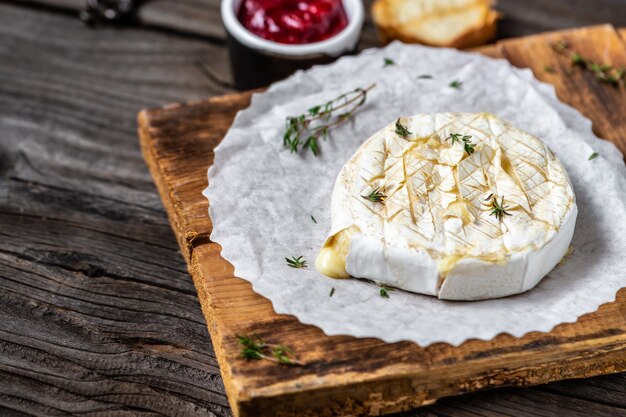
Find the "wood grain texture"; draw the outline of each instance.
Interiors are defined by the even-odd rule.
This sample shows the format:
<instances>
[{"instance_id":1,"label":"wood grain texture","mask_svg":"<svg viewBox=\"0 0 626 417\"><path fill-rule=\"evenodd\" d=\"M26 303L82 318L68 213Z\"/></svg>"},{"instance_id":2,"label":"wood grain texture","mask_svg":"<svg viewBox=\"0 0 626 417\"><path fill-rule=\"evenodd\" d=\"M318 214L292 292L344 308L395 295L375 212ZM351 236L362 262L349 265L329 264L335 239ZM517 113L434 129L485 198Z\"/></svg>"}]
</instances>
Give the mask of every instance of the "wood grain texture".
<instances>
[{"instance_id":1,"label":"wood grain texture","mask_svg":"<svg viewBox=\"0 0 626 417\"><path fill-rule=\"evenodd\" d=\"M0 415L67 416L80 414L90 416L229 416L230 412L209 337L197 297L136 140L135 113L143 107L222 93L226 90L211 84L196 64L219 52L219 48L206 42L138 30L88 30L77 20L61 14L44 13L0 3Z\"/></svg>"},{"instance_id":2,"label":"wood grain texture","mask_svg":"<svg viewBox=\"0 0 626 417\"><path fill-rule=\"evenodd\" d=\"M249 103L249 93L141 112L139 120L142 147L189 265L213 341L229 400L236 416L286 416L377 415L405 410L432 403L442 397L502 386L525 386L570 378L579 378L626 370L626 289L619 292L616 302L603 305L597 312L583 316L576 323L560 325L549 333L531 333L519 339L502 334L490 341L471 340L458 347L440 343L423 348L411 343L386 344L378 340L339 336L327 337L317 328L299 323L294 317L275 314L269 301L253 292L247 281L234 277L232 266L220 257L220 246L209 239L211 225L206 219L207 205L200 193L204 187L207 166L212 163L212 149L220 142L237 110ZM626 58L623 46L609 25L561 33L507 41L484 50L489 56L503 56L520 66L530 65L539 78L548 79L542 68L559 58L548 45L551 40L566 38L585 55L619 64ZM570 88L582 74L561 74L556 87L562 100L584 107L598 134L611 140L625 153L626 143L620 139L621 120L607 119L603 107L591 107L589 95L599 95L612 104L617 114L625 114L622 89L586 84L581 88ZM258 334L270 343L284 343L292 346L306 366L299 368L284 367L264 361L250 363L241 357L235 334ZM530 63L525 59L534 47L541 50ZM596 48L607 52L601 57L594 56ZM195 150L183 156L180 151L189 147Z\"/></svg>"},{"instance_id":3,"label":"wood grain texture","mask_svg":"<svg viewBox=\"0 0 626 417\"><path fill-rule=\"evenodd\" d=\"M576 108L593 121L593 131L600 137L613 141L625 154L626 144L626 95L622 87L617 88L605 83L599 83L591 72L578 68L572 68L570 59L555 53L552 46L555 42L566 41L574 51L578 51L581 55L598 63L608 63L618 68L622 67L626 68L626 48L616 30L610 25L564 31L550 35L536 35L525 38L523 47L513 40L501 42L504 57L516 66L531 68L537 78L555 86L557 94L564 102ZM555 68L555 73L545 72L545 65Z\"/></svg>"}]
</instances>

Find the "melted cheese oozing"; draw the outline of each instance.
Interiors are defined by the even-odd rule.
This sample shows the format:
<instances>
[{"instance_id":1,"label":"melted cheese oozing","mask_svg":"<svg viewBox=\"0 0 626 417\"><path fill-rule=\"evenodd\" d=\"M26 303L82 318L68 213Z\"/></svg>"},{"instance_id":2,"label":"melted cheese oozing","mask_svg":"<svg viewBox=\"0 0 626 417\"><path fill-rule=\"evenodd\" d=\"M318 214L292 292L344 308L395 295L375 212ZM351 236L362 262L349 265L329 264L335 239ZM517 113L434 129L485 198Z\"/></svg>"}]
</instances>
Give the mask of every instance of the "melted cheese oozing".
<instances>
[{"instance_id":1,"label":"melted cheese oozing","mask_svg":"<svg viewBox=\"0 0 626 417\"><path fill-rule=\"evenodd\" d=\"M506 287L499 292L467 289L472 298L486 298L479 294L515 293L538 281L561 259L571 240L576 214L574 193L565 170L546 145L536 138L507 124L491 114L444 113L435 115L423 114L399 120L412 133L406 137L397 134L394 122L366 141L342 169L333 191L331 232L316 261L317 270L334 278L352 276L371 279L417 292L438 294L448 276L484 276L484 282L501 280L498 285ZM383 202L373 202L361 197L377 189L386 196ZM496 216L494 210L500 204L506 212ZM563 226L568 237L556 239ZM548 254L535 255L545 248ZM553 240L559 244L548 245Z\"/></svg>"},{"instance_id":2,"label":"melted cheese oozing","mask_svg":"<svg viewBox=\"0 0 626 417\"><path fill-rule=\"evenodd\" d=\"M315 265L316 269L323 274L332 278L347 278L350 276L346 271L346 260L349 250L352 237L358 231L358 227L351 226L330 237L325 244L316 258Z\"/></svg>"}]
</instances>

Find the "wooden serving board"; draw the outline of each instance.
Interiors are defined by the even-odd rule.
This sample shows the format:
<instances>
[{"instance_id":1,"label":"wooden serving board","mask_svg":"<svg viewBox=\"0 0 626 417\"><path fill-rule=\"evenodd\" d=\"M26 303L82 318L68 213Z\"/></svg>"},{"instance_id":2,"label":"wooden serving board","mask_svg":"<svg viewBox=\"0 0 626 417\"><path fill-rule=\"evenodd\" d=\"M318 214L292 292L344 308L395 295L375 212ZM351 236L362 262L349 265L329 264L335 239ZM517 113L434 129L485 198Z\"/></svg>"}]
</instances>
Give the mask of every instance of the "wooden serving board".
<instances>
[{"instance_id":1,"label":"wooden serving board","mask_svg":"<svg viewBox=\"0 0 626 417\"><path fill-rule=\"evenodd\" d=\"M139 130L142 149L162 198L197 289L234 414L241 417L289 416L379 415L430 404L442 397L502 386L525 386L569 378L580 378L626 370L626 289L622 289L614 302L603 305L596 312L583 316L575 323L558 325L551 333L533 332L519 339L503 333L490 341L469 340L457 348L441 342L424 348L408 342L388 344L379 340L339 336L328 337L318 328L300 323L292 316L276 314L268 300L253 292L248 282L233 275L233 266L220 257L220 246L210 240L212 224L207 214L208 203L201 194L207 183L206 172L213 159L213 149L223 138L237 112L249 105L251 93L247 92L143 111L139 115ZM613 142L626 154L626 88L600 84L588 73L580 69L570 70L569 60L550 49L551 42L566 40L583 55L603 63L626 66L626 49L618 31L607 25L508 40L479 50L482 54L505 58L518 67L530 67L539 79L554 84L561 100L577 108L592 120L596 134ZM259 335L268 342L290 345L306 366L290 367L267 361L247 361L241 358L236 334ZM556 73L545 72L544 66L555 67Z\"/></svg>"}]
</instances>

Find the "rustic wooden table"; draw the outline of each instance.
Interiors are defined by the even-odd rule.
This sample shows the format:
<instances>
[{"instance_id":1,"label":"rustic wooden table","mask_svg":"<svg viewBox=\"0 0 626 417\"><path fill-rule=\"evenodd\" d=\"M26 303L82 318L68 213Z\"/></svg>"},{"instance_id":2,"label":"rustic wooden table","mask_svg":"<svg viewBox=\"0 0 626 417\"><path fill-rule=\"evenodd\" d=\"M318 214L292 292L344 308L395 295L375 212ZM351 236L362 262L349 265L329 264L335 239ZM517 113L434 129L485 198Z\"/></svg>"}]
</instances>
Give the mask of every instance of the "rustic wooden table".
<instances>
[{"instance_id":1,"label":"rustic wooden table","mask_svg":"<svg viewBox=\"0 0 626 417\"><path fill-rule=\"evenodd\" d=\"M0 3L0 290L0 416L46 415L185 416L226 416L230 413L203 316L159 198L141 156L136 135L135 115L138 110L167 103L203 98L232 91L223 34L218 13L219 0L154 0L145 2L140 11L141 27L88 29L75 17L82 0L44 0ZM452 398L401 416L444 415L626 416L626 373L584 380L566 381L525 389L504 389ZM504 37L566 27L609 22L621 27L626 24L626 2L620 0L581 2L575 0L531 1L500 0L499 9L508 14L501 26ZM366 24L361 47L377 44L373 28Z\"/></svg>"}]
</instances>

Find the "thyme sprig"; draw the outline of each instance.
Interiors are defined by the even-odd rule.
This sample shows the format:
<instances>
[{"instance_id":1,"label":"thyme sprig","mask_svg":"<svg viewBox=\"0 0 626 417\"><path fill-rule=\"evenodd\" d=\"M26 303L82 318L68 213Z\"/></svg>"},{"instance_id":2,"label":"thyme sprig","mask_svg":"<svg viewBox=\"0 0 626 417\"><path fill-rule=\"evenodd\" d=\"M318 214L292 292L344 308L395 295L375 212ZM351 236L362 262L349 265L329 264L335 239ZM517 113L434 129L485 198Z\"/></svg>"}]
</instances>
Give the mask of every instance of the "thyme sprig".
<instances>
[{"instance_id":1,"label":"thyme sprig","mask_svg":"<svg viewBox=\"0 0 626 417\"><path fill-rule=\"evenodd\" d=\"M277 344L267 344L262 338L257 335L254 335L250 337L246 335L236 335L236 336L241 347L241 356L246 359L253 360L266 359L278 363L288 365L303 365L303 363L297 359L291 348L285 345Z\"/></svg>"},{"instance_id":2,"label":"thyme sprig","mask_svg":"<svg viewBox=\"0 0 626 417\"><path fill-rule=\"evenodd\" d=\"M449 87L453 88L458 89L462 86L463 82L456 79L449 83Z\"/></svg>"},{"instance_id":3,"label":"thyme sprig","mask_svg":"<svg viewBox=\"0 0 626 417\"><path fill-rule=\"evenodd\" d=\"M380 288L379 293L381 297L386 298L390 298L389 293L389 292L394 291L395 291L395 288L389 287L385 286L387 285L382 285Z\"/></svg>"},{"instance_id":4,"label":"thyme sprig","mask_svg":"<svg viewBox=\"0 0 626 417\"><path fill-rule=\"evenodd\" d=\"M398 118L395 124L395 133L404 138L405 138L412 134L413 133L408 130L408 128L404 126L401 122L401 118Z\"/></svg>"},{"instance_id":5,"label":"thyme sprig","mask_svg":"<svg viewBox=\"0 0 626 417\"><path fill-rule=\"evenodd\" d=\"M236 336L241 347L241 356L247 359L260 359L264 358L263 350L265 349L266 345L260 337L255 335L251 337L244 335L238 335Z\"/></svg>"},{"instance_id":6,"label":"thyme sprig","mask_svg":"<svg viewBox=\"0 0 626 417\"><path fill-rule=\"evenodd\" d=\"M505 210L509 207L505 205L504 204L504 195L503 197L502 195L501 200L499 204L496 197L493 198L492 205L492 210L490 214L495 216L497 220L501 221L504 215L512 215Z\"/></svg>"},{"instance_id":7,"label":"thyme sprig","mask_svg":"<svg viewBox=\"0 0 626 417\"><path fill-rule=\"evenodd\" d=\"M374 88L377 84L373 84L365 88L357 88L351 92L345 93L325 103L309 108L306 113L296 116L290 116L286 118L286 128L283 138L283 142L284 146L290 149L292 153L297 153L302 149L311 151L315 156L319 155L319 141L327 139L332 128L350 119L358 108L362 106L366 101L368 92Z\"/></svg>"},{"instance_id":8,"label":"thyme sprig","mask_svg":"<svg viewBox=\"0 0 626 417\"><path fill-rule=\"evenodd\" d=\"M465 152L469 155L474 154L476 144L473 143L469 140L473 137L470 135L463 135L459 133L453 133L445 140L451 139L451 144L454 145L458 141L459 143L463 142Z\"/></svg>"},{"instance_id":9,"label":"thyme sprig","mask_svg":"<svg viewBox=\"0 0 626 417\"><path fill-rule=\"evenodd\" d=\"M369 201L384 204L385 200L387 196L381 192L379 187L370 192L368 195L361 195L361 197Z\"/></svg>"},{"instance_id":10,"label":"thyme sprig","mask_svg":"<svg viewBox=\"0 0 626 417\"><path fill-rule=\"evenodd\" d=\"M302 268L307 268L307 263L306 258L305 260L303 256L297 256L299 257L292 256L292 258L285 258L287 265L293 268L299 269Z\"/></svg>"},{"instance_id":11,"label":"thyme sprig","mask_svg":"<svg viewBox=\"0 0 626 417\"><path fill-rule=\"evenodd\" d=\"M588 58L584 57L570 48L568 43L564 41L561 41L556 43L552 44L553 49L562 55L567 56L570 60L572 66L579 66L591 72L598 81L610 84L614 86L618 86L620 82L626 75L626 68L623 67L617 68L610 64L599 64Z\"/></svg>"}]
</instances>

